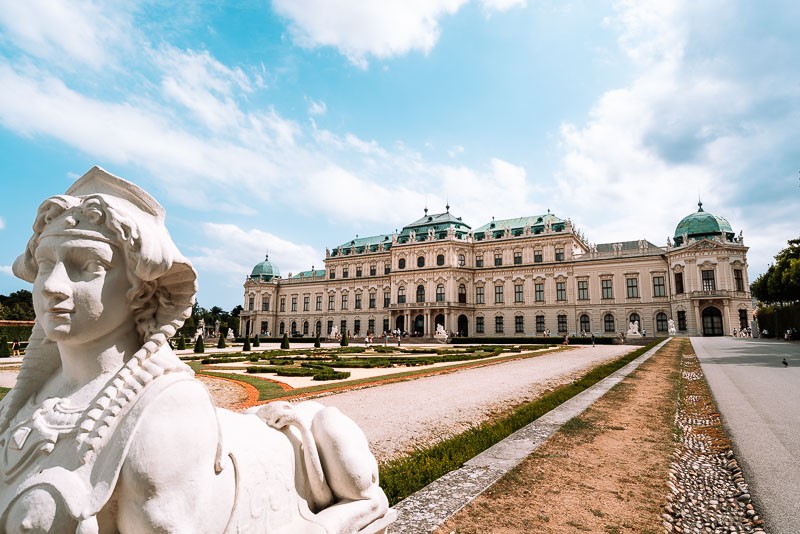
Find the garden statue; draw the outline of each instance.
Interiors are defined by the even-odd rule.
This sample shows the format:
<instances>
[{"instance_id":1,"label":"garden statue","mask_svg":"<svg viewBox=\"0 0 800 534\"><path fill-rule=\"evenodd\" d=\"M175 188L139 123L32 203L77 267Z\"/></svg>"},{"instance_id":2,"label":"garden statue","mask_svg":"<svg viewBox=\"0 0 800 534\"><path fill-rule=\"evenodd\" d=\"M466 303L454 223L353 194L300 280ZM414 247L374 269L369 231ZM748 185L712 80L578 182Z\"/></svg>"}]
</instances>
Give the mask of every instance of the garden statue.
<instances>
[{"instance_id":1,"label":"garden statue","mask_svg":"<svg viewBox=\"0 0 800 534\"><path fill-rule=\"evenodd\" d=\"M233 328L230 328L230 326L227 330L226 339L229 341L233 341L234 339L234 335Z\"/></svg>"},{"instance_id":2,"label":"garden statue","mask_svg":"<svg viewBox=\"0 0 800 534\"><path fill-rule=\"evenodd\" d=\"M442 343L446 343L448 339L448 334L446 330L442 324L436 324L436 331L434 337L438 342Z\"/></svg>"},{"instance_id":3,"label":"garden statue","mask_svg":"<svg viewBox=\"0 0 800 534\"><path fill-rule=\"evenodd\" d=\"M172 242L165 225L163 208L140 188L94 167L64 194L47 199L39 208L25 253L13 263L15 275L32 283L36 321L16 385L0 403L0 532L69 532L89 534L104 532L317 532L321 533L380 532L396 517L379 485L377 464L358 425L337 410L317 403L272 403L241 414L215 408L206 389L172 351L167 342L191 314L196 288L196 273Z\"/></svg>"},{"instance_id":4,"label":"garden statue","mask_svg":"<svg viewBox=\"0 0 800 534\"><path fill-rule=\"evenodd\" d=\"M641 335L639 331L639 322L640 321L636 320L629 323L628 332L627 330L626 335L631 336L639 336Z\"/></svg>"},{"instance_id":5,"label":"garden statue","mask_svg":"<svg viewBox=\"0 0 800 534\"><path fill-rule=\"evenodd\" d=\"M670 318L668 321L668 334L671 335L676 335L677 332L675 326L674 320Z\"/></svg>"}]
</instances>

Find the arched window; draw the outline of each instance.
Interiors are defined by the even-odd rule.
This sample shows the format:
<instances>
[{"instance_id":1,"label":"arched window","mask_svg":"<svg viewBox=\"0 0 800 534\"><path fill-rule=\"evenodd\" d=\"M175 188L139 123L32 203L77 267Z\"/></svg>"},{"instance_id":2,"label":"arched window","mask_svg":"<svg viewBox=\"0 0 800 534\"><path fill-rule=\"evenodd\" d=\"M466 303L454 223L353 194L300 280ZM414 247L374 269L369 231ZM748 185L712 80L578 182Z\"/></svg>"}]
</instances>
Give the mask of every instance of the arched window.
<instances>
[{"instance_id":1,"label":"arched window","mask_svg":"<svg viewBox=\"0 0 800 534\"><path fill-rule=\"evenodd\" d=\"M584 332L589 333L591 332L589 315L584 314L580 316L580 329Z\"/></svg>"},{"instance_id":2,"label":"arched window","mask_svg":"<svg viewBox=\"0 0 800 534\"><path fill-rule=\"evenodd\" d=\"M282 321L279 326L279 334L282 335L285 333L285 323Z\"/></svg>"},{"instance_id":3,"label":"arched window","mask_svg":"<svg viewBox=\"0 0 800 534\"><path fill-rule=\"evenodd\" d=\"M309 325L308 321L304 321L303 326L303 333L304 335L308 335L309 331Z\"/></svg>"},{"instance_id":4,"label":"arched window","mask_svg":"<svg viewBox=\"0 0 800 534\"><path fill-rule=\"evenodd\" d=\"M611 333L615 332L615 327L614 318L612 314L606 314L604 317L604 331L607 333Z\"/></svg>"},{"instance_id":5,"label":"arched window","mask_svg":"<svg viewBox=\"0 0 800 534\"><path fill-rule=\"evenodd\" d=\"M291 326L291 335L294 336L297 332L297 325L296 321L292 321Z\"/></svg>"},{"instance_id":6,"label":"arched window","mask_svg":"<svg viewBox=\"0 0 800 534\"><path fill-rule=\"evenodd\" d=\"M315 332L317 335L321 335L321 321L316 321L315 326Z\"/></svg>"},{"instance_id":7,"label":"arched window","mask_svg":"<svg viewBox=\"0 0 800 534\"><path fill-rule=\"evenodd\" d=\"M466 287L464 284L460 284L458 288L458 302L461 303L466 303L467 301L467 296Z\"/></svg>"},{"instance_id":8,"label":"arched window","mask_svg":"<svg viewBox=\"0 0 800 534\"><path fill-rule=\"evenodd\" d=\"M438 254L436 260L437 267L438 266L443 266L445 262L445 258L443 254Z\"/></svg>"},{"instance_id":9,"label":"arched window","mask_svg":"<svg viewBox=\"0 0 800 534\"><path fill-rule=\"evenodd\" d=\"M459 254L458 257L458 263L459 267L464 267L465 265L465 255L463 254Z\"/></svg>"},{"instance_id":10,"label":"arched window","mask_svg":"<svg viewBox=\"0 0 800 534\"><path fill-rule=\"evenodd\" d=\"M406 267L406 261L404 258L400 258L398 261L398 269L405 269Z\"/></svg>"},{"instance_id":11,"label":"arched window","mask_svg":"<svg viewBox=\"0 0 800 534\"><path fill-rule=\"evenodd\" d=\"M640 316L636 313L632 313L629 318L629 322L632 323L638 322L640 331L641 331L642 327Z\"/></svg>"},{"instance_id":12,"label":"arched window","mask_svg":"<svg viewBox=\"0 0 800 534\"><path fill-rule=\"evenodd\" d=\"M403 285L398 288L397 299L398 304L404 304L406 301L405 289Z\"/></svg>"},{"instance_id":13,"label":"arched window","mask_svg":"<svg viewBox=\"0 0 800 534\"><path fill-rule=\"evenodd\" d=\"M666 314L660 311L656 316L656 330L659 332L666 332L668 329L668 320Z\"/></svg>"},{"instance_id":14,"label":"arched window","mask_svg":"<svg viewBox=\"0 0 800 534\"><path fill-rule=\"evenodd\" d=\"M420 269L421 268L425 266L425 257L423 256L419 256L417 259L417 265Z\"/></svg>"},{"instance_id":15,"label":"arched window","mask_svg":"<svg viewBox=\"0 0 800 534\"><path fill-rule=\"evenodd\" d=\"M445 298L445 289L443 284L438 284L436 288L436 302L444 302Z\"/></svg>"},{"instance_id":16,"label":"arched window","mask_svg":"<svg viewBox=\"0 0 800 534\"><path fill-rule=\"evenodd\" d=\"M416 293L416 302L419 303L424 303L425 301L425 289L423 285L419 285L417 288Z\"/></svg>"}]
</instances>

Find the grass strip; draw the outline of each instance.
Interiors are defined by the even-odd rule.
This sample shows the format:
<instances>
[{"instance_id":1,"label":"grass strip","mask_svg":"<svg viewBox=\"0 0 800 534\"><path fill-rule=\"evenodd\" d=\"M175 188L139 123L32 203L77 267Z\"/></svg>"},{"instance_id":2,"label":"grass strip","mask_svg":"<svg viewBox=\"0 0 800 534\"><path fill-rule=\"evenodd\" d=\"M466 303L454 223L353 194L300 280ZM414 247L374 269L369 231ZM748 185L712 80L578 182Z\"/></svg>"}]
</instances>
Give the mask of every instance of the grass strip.
<instances>
[{"instance_id":1,"label":"grass strip","mask_svg":"<svg viewBox=\"0 0 800 534\"><path fill-rule=\"evenodd\" d=\"M5 397L5 396L10 390L10 388L0 387L0 400Z\"/></svg>"},{"instance_id":2,"label":"grass strip","mask_svg":"<svg viewBox=\"0 0 800 534\"><path fill-rule=\"evenodd\" d=\"M478 425L460 434L428 447L419 449L404 457L380 465L380 483L392 506L437 479L455 469L461 467L463 463L590 387L640 356L663 340L655 340L649 344L608 363L595 367L580 378L571 383L559 387L536 400L520 406L504 417Z\"/></svg>"}]
</instances>

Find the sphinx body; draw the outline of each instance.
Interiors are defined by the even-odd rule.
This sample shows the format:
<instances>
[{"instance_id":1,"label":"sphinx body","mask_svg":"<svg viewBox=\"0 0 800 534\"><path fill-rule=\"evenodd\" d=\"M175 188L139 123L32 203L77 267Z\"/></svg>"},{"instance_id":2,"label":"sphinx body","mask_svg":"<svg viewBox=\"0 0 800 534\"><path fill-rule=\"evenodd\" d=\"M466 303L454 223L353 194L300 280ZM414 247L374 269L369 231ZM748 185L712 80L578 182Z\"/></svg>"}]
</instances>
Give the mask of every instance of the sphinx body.
<instances>
[{"instance_id":1,"label":"sphinx body","mask_svg":"<svg viewBox=\"0 0 800 534\"><path fill-rule=\"evenodd\" d=\"M355 532L385 516L389 507L377 479L377 465L358 426L334 409L312 404L266 406L246 415L215 408L206 390L193 376L193 372L174 355L167 342L190 314L196 288L196 274L171 241L163 222L163 209L141 189L94 167L64 194L47 200L41 205L26 252L14 264L15 275L32 282L37 320L16 385L0 403L0 528L5 532L74 532L82 534L109 532Z\"/></svg>"}]
</instances>

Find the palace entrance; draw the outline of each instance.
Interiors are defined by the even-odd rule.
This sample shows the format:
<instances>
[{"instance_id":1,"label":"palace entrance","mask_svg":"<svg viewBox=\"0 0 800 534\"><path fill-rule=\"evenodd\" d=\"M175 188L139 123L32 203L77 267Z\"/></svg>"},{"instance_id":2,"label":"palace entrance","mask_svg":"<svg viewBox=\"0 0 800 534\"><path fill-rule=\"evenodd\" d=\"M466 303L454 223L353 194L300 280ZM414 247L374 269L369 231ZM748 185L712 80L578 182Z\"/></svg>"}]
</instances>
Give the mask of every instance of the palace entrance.
<instances>
[{"instance_id":1,"label":"palace entrance","mask_svg":"<svg viewBox=\"0 0 800 534\"><path fill-rule=\"evenodd\" d=\"M713 306L708 306L702 312L702 332L704 336L720 336L724 335L723 329L722 314L720 310Z\"/></svg>"},{"instance_id":2,"label":"palace entrance","mask_svg":"<svg viewBox=\"0 0 800 534\"><path fill-rule=\"evenodd\" d=\"M424 335L424 315L417 315L414 320L414 333L418 335Z\"/></svg>"},{"instance_id":3,"label":"palace entrance","mask_svg":"<svg viewBox=\"0 0 800 534\"><path fill-rule=\"evenodd\" d=\"M401 315L396 318L395 327L395 329L399 329L401 333L405 331L404 324L404 317L405 316Z\"/></svg>"},{"instance_id":4,"label":"palace entrance","mask_svg":"<svg viewBox=\"0 0 800 534\"><path fill-rule=\"evenodd\" d=\"M445 323L445 319L444 315L440 314L437 314L434 320L434 331L438 330L438 326L441 325L444 329Z\"/></svg>"},{"instance_id":5,"label":"palace entrance","mask_svg":"<svg viewBox=\"0 0 800 534\"><path fill-rule=\"evenodd\" d=\"M463 314L459 316L457 322L457 328L458 332L457 335L466 337L468 334L468 318Z\"/></svg>"}]
</instances>

